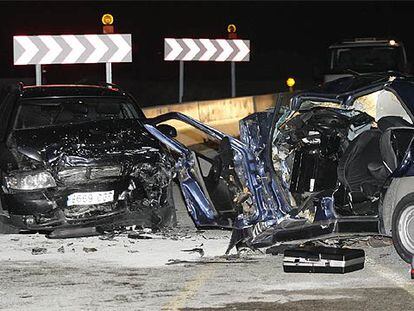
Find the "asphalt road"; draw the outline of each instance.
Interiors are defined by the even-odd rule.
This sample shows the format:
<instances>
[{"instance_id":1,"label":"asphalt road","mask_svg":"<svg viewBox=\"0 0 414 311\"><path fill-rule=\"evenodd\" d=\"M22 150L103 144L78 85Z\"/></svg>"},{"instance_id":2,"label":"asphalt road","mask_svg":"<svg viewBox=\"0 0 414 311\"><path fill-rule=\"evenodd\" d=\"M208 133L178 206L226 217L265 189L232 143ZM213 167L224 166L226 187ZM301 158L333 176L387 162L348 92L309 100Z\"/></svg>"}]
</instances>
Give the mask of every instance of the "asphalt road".
<instances>
[{"instance_id":1,"label":"asphalt road","mask_svg":"<svg viewBox=\"0 0 414 311\"><path fill-rule=\"evenodd\" d=\"M400 260L393 247L384 243L378 247L368 246L378 240L364 240L354 246L364 248L367 254L365 269L344 275L322 274L289 274L282 271L282 256L246 252L238 256L223 257L231 233L224 231L195 231L181 204L179 204L179 228L165 233L148 235L153 239L131 239L124 233L111 237L97 237L61 240L49 240L41 235L0 235L0 310L248 310L414 310L414 283L409 276L407 264ZM202 258L199 252L189 252L194 248L201 248L205 252ZM173 260L187 261L178 264Z\"/></svg>"}]
</instances>

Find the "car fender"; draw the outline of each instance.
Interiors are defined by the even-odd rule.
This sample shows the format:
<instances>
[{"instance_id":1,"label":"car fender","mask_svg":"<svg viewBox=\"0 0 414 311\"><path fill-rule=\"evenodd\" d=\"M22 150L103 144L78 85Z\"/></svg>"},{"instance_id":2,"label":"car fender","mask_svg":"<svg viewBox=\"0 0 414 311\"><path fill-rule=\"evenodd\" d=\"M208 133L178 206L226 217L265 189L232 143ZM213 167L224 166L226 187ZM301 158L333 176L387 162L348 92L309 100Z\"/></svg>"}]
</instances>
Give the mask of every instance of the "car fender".
<instances>
[{"instance_id":1,"label":"car fender","mask_svg":"<svg viewBox=\"0 0 414 311\"><path fill-rule=\"evenodd\" d=\"M400 200L408 194L414 192L414 176L410 176L408 177L394 178L391 183L387 190L382 203L379 209L380 225L380 232L391 237L392 217L395 208Z\"/></svg>"}]
</instances>

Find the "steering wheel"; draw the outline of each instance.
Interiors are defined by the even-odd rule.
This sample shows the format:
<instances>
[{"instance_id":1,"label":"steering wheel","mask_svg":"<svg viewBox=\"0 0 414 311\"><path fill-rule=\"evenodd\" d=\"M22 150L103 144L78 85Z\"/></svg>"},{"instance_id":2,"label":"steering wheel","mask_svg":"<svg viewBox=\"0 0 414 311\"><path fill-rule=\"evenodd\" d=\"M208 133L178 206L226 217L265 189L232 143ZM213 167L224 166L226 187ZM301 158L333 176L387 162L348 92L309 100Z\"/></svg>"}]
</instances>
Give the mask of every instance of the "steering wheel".
<instances>
[{"instance_id":1,"label":"steering wheel","mask_svg":"<svg viewBox=\"0 0 414 311\"><path fill-rule=\"evenodd\" d=\"M349 126L349 121L347 117L340 114L336 112L330 111L320 111L312 116L309 123L313 126L323 130L328 131L336 128L343 129Z\"/></svg>"}]
</instances>

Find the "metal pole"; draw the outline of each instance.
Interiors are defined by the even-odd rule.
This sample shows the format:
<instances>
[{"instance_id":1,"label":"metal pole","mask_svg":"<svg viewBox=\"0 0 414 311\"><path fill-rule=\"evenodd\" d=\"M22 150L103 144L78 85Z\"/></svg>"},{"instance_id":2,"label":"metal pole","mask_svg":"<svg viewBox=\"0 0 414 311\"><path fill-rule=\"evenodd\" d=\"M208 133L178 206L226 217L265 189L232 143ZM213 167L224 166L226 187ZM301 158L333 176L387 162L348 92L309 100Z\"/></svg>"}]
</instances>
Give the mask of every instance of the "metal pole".
<instances>
[{"instance_id":1,"label":"metal pole","mask_svg":"<svg viewBox=\"0 0 414 311\"><path fill-rule=\"evenodd\" d=\"M231 95L232 97L236 97L236 81L235 66L235 62L231 62Z\"/></svg>"},{"instance_id":2,"label":"metal pole","mask_svg":"<svg viewBox=\"0 0 414 311\"><path fill-rule=\"evenodd\" d=\"M112 83L112 68L111 63L106 63L106 82L108 83Z\"/></svg>"},{"instance_id":3,"label":"metal pole","mask_svg":"<svg viewBox=\"0 0 414 311\"><path fill-rule=\"evenodd\" d=\"M184 87L184 63L185 62L181 61L179 63L179 103L182 103L183 99Z\"/></svg>"},{"instance_id":4,"label":"metal pole","mask_svg":"<svg viewBox=\"0 0 414 311\"><path fill-rule=\"evenodd\" d=\"M35 66L36 78L36 85L38 86L42 85L42 71L41 66L40 64L36 64Z\"/></svg>"}]
</instances>

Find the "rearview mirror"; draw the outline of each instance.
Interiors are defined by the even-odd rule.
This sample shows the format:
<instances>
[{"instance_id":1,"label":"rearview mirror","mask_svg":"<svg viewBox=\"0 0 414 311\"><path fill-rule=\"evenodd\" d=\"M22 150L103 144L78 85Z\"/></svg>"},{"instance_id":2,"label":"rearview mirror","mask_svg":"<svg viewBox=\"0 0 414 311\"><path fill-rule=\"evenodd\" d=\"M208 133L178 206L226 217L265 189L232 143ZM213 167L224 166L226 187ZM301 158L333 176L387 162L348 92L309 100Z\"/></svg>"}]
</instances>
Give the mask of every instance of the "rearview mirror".
<instances>
[{"instance_id":1,"label":"rearview mirror","mask_svg":"<svg viewBox=\"0 0 414 311\"><path fill-rule=\"evenodd\" d=\"M177 137L177 130L173 126L166 124L160 124L155 127L160 131L160 132L170 137Z\"/></svg>"}]
</instances>

